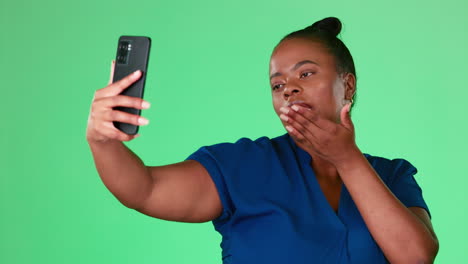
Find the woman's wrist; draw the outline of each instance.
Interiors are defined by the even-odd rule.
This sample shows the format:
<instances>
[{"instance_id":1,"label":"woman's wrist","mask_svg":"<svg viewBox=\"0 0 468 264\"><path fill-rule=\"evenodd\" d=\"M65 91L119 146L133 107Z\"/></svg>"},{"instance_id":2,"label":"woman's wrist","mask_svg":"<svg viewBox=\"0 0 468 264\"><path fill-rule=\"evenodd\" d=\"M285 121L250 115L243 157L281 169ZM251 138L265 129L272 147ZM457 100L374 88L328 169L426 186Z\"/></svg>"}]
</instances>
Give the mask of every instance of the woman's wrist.
<instances>
[{"instance_id":1,"label":"woman's wrist","mask_svg":"<svg viewBox=\"0 0 468 264\"><path fill-rule=\"evenodd\" d=\"M354 170L361 165L363 164L361 163L366 161L366 160L363 154L357 146L355 146L355 147L345 153L344 153L343 157L336 161L334 164L339 174L342 175L344 171L345 172L353 171Z\"/></svg>"}]
</instances>

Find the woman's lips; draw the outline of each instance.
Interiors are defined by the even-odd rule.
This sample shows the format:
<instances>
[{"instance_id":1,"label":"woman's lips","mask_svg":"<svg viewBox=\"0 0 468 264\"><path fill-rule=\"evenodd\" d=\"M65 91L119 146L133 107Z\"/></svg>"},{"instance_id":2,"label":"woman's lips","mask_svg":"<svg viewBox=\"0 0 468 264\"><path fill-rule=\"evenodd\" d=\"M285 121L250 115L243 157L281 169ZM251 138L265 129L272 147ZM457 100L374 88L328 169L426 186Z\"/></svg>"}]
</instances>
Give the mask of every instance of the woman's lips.
<instances>
[{"instance_id":1,"label":"woman's lips","mask_svg":"<svg viewBox=\"0 0 468 264\"><path fill-rule=\"evenodd\" d=\"M300 105L304 107L309 108L311 109L312 107L310 105L303 101L295 101L291 102L286 106L290 107L295 104Z\"/></svg>"}]
</instances>

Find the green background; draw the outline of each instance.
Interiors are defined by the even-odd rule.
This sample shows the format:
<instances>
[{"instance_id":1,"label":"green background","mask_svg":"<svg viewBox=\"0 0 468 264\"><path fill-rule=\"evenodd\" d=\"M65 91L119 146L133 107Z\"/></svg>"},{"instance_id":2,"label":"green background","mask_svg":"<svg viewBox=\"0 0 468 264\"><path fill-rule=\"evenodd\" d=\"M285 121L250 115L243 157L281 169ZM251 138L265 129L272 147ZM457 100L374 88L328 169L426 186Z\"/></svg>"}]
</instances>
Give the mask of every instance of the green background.
<instances>
[{"instance_id":1,"label":"green background","mask_svg":"<svg viewBox=\"0 0 468 264\"><path fill-rule=\"evenodd\" d=\"M140 129L141 137L127 144L149 165L163 165L181 161L201 146L234 141L242 137L257 138L263 136L275 137L286 132L273 110L268 82L268 66L270 53L281 37L327 16L337 16L345 24L341 36L355 58L358 78L358 101L353 113L358 145L363 152L390 158L406 158L419 169L417 178L433 216L433 224L440 241L440 249L436 263L468 263L466 237L468 212L466 142L468 131L466 122L468 39L467 1L297 1L108 1L0 1L1 52L0 63L2 123L0 169L0 263L221 263L220 237L210 223L198 224L175 223L152 218L125 207L105 188L96 171L85 137L87 118L94 91L106 86L119 35L147 35L153 40L145 97L153 106L142 114L150 120L150 125Z\"/></svg>"}]
</instances>

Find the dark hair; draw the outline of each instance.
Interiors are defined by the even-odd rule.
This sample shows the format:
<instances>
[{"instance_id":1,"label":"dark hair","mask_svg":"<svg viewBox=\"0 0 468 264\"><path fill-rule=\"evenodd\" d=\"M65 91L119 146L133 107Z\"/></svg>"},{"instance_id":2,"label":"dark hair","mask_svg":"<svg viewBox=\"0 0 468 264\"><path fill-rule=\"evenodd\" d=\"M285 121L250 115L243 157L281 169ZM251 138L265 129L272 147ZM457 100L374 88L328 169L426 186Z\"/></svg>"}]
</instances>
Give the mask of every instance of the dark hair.
<instances>
[{"instance_id":1,"label":"dark hair","mask_svg":"<svg viewBox=\"0 0 468 264\"><path fill-rule=\"evenodd\" d=\"M342 41L337 37L342 28L342 23L337 17L327 17L303 29L291 33L282 38L280 42L287 39L298 38L303 38L317 41L325 46L333 57L334 55L338 73L351 73L357 78L353 59L348 49Z\"/></svg>"}]
</instances>

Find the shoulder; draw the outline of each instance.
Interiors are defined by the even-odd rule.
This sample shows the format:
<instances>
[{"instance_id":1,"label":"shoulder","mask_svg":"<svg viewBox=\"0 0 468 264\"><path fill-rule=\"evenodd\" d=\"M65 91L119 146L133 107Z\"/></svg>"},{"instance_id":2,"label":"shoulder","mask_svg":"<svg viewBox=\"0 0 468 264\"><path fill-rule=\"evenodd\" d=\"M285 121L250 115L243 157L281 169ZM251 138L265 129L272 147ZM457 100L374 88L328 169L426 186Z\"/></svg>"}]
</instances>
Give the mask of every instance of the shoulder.
<instances>
[{"instance_id":1,"label":"shoulder","mask_svg":"<svg viewBox=\"0 0 468 264\"><path fill-rule=\"evenodd\" d=\"M407 174L413 175L417 173L417 168L406 159L402 158L397 158L391 159L364 153L365 156L371 165L381 177L384 180L388 181L392 181L403 175L409 175Z\"/></svg>"},{"instance_id":2,"label":"shoulder","mask_svg":"<svg viewBox=\"0 0 468 264\"><path fill-rule=\"evenodd\" d=\"M247 137L242 137L236 140L237 141L225 142L203 146L200 148L213 153L223 154L223 153L227 154L228 153L232 154L237 152L241 153L246 154L252 151L255 152L267 150L273 148L278 145L282 145L288 142L284 135L272 138L264 136L254 139Z\"/></svg>"},{"instance_id":3,"label":"shoulder","mask_svg":"<svg viewBox=\"0 0 468 264\"><path fill-rule=\"evenodd\" d=\"M367 159L371 165L380 168L390 170L395 172L411 170L416 170L416 169L407 159L401 158L397 158L391 159L364 153L364 155Z\"/></svg>"},{"instance_id":4,"label":"shoulder","mask_svg":"<svg viewBox=\"0 0 468 264\"><path fill-rule=\"evenodd\" d=\"M266 166L273 161L277 157L279 153L284 153L288 148L287 138L283 135L275 138L271 138L264 136L254 139L243 137L231 142L224 142L211 145L202 146L188 157L187 159L193 159L205 164L215 164L222 167L230 167L239 169L240 164L245 167L260 166Z\"/></svg>"}]
</instances>

